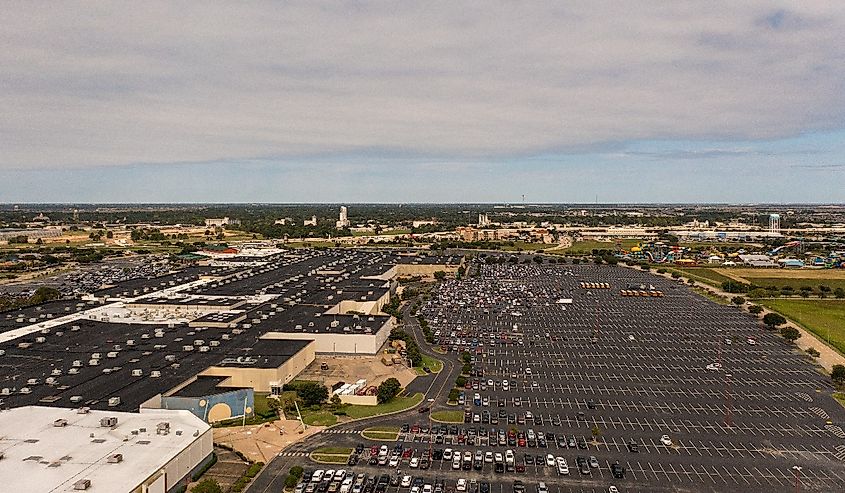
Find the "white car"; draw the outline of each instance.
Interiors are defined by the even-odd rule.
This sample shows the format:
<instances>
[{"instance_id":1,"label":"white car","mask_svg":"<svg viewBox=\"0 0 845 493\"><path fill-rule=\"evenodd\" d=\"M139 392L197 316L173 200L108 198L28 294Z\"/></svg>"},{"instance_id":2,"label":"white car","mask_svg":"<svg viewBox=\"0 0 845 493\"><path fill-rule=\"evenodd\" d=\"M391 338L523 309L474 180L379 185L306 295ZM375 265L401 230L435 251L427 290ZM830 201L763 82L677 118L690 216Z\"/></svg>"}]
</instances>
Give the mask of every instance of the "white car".
<instances>
[{"instance_id":1,"label":"white car","mask_svg":"<svg viewBox=\"0 0 845 493\"><path fill-rule=\"evenodd\" d=\"M400 456L398 455L392 455L389 461L389 467L397 467L400 461Z\"/></svg>"},{"instance_id":2,"label":"white car","mask_svg":"<svg viewBox=\"0 0 845 493\"><path fill-rule=\"evenodd\" d=\"M567 475L569 474L569 470L568 465L566 461L563 457L557 457L557 460L556 458L558 473L561 475Z\"/></svg>"},{"instance_id":3,"label":"white car","mask_svg":"<svg viewBox=\"0 0 845 493\"><path fill-rule=\"evenodd\" d=\"M410 459L409 466L412 468L418 468L419 464L419 459L418 457L414 457Z\"/></svg>"},{"instance_id":4,"label":"white car","mask_svg":"<svg viewBox=\"0 0 845 493\"><path fill-rule=\"evenodd\" d=\"M663 445L668 447L672 446L672 442L671 438L667 435L666 436L665 434L661 436L660 441Z\"/></svg>"},{"instance_id":5,"label":"white car","mask_svg":"<svg viewBox=\"0 0 845 493\"><path fill-rule=\"evenodd\" d=\"M420 489L419 486L415 486L411 487L410 493L420 493Z\"/></svg>"},{"instance_id":6,"label":"white car","mask_svg":"<svg viewBox=\"0 0 845 493\"><path fill-rule=\"evenodd\" d=\"M423 487L423 493L432 493L433 489L432 485L430 484L425 484Z\"/></svg>"},{"instance_id":7,"label":"white car","mask_svg":"<svg viewBox=\"0 0 845 493\"><path fill-rule=\"evenodd\" d=\"M746 340L747 344L750 345L756 345L756 339L752 337L748 337Z\"/></svg>"},{"instance_id":8,"label":"white car","mask_svg":"<svg viewBox=\"0 0 845 493\"><path fill-rule=\"evenodd\" d=\"M412 482L412 476L408 475L404 475L402 479L400 485L401 487L406 488L410 487Z\"/></svg>"},{"instance_id":9,"label":"white car","mask_svg":"<svg viewBox=\"0 0 845 493\"><path fill-rule=\"evenodd\" d=\"M452 459L453 453L452 449L450 448L446 448L443 453L443 460L445 460L447 461Z\"/></svg>"},{"instance_id":10,"label":"white car","mask_svg":"<svg viewBox=\"0 0 845 493\"><path fill-rule=\"evenodd\" d=\"M712 363L707 365L706 369L712 371L720 371L722 367L721 363L715 362L717 363Z\"/></svg>"},{"instance_id":11,"label":"white car","mask_svg":"<svg viewBox=\"0 0 845 493\"><path fill-rule=\"evenodd\" d=\"M537 487L537 493L549 493L548 487L547 486L544 482L540 482Z\"/></svg>"},{"instance_id":12,"label":"white car","mask_svg":"<svg viewBox=\"0 0 845 493\"><path fill-rule=\"evenodd\" d=\"M464 478L458 478L456 486L456 490L462 492L466 491L467 487L467 480Z\"/></svg>"},{"instance_id":13,"label":"white car","mask_svg":"<svg viewBox=\"0 0 845 493\"><path fill-rule=\"evenodd\" d=\"M551 454L547 454L546 459L546 464L548 467L552 467L555 466L555 456Z\"/></svg>"},{"instance_id":14,"label":"white car","mask_svg":"<svg viewBox=\"0 0 845 493\"><path fill-rule=\"evenodd\" d=\"M492 463L493 461L494 455L493 457L493 452L489 451L487 451L486 453L485 451L484 462L487 463Z\"/></svg>"},{"instance_id":15,"label":"white car","mask_svg":"<svg viewBox=\"0 0 845 493\"><path fill-rule=\"evenodd\" d=\"M608 493L619 493L619 491L617 487L613 485L611 485L608 489Z\"/></svg>"}]
</instances>

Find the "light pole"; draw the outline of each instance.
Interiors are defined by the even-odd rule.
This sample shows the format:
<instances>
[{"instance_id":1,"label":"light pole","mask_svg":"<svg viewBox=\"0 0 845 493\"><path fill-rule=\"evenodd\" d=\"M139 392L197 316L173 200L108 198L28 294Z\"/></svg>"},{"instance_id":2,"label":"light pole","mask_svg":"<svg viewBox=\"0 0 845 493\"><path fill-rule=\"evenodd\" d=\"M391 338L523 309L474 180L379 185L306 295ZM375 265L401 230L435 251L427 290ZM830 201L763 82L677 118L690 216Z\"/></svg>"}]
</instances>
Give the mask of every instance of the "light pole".
<instances>
[{"instance_id":1,"label":"light pole","mask_svg":"<svg viewBox=\"0 0 845 493\"><path fill-rule=\"evenodd\" d=\"M733 374L729 373L725 373L725 388L726 410L725 422L728 427L732 427L732 410L731 395L730 380Z\"/></svg>"},{"instance_id":2,"label":"light pole","mask_svg":"<svg viewBox=\"0 0 845 493\"><path fill-rule=\"evenodd\" d=\"M801 466L795 465L792 468L795 474L795 489L796 493L799 491L800 479L800 475L802 468Z\"/></svg>"}]
</instances>

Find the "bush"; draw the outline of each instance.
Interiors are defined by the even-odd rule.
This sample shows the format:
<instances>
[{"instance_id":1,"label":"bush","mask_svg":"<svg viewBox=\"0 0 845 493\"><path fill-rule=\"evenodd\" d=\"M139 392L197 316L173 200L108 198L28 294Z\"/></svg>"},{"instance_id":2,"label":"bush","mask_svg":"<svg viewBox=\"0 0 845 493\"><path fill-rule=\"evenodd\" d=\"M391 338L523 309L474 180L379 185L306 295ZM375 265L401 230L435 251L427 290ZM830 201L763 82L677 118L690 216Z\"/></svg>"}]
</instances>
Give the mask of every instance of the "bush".
<instances>
[{"instance_id":1,"label":"bush","mask_svg":"<svg viewBox=\"0 0 845 493\"><path fill-rule=\"evenodd\" d=\"M448 401L457 401L461 392L458 389L454 388L452 389L451 389L449 394L448 397Z\"/></svg>"},{"instance_id":2,"label":"bush","mask_svg":"<svg viewBox=\"0 0 845 493\"><path fill-rule=\"evenodd\" d=\"M814 348L812 347L807 349L806 350L805 352L809 355L814 358L816 358L820 356L820 352Z\"/></svg>"},{"instance_id":3,"label":"bush","mask_svg":"<svg viewBox=\"0 0 845 493\"><path fill-rule=\"evenodd\" d=\"M736 305L739 306L745 304L746 300L744 297L740 296L734 296L736 297L731 298L731 302Z\"/></svg>"},{"instance_id":4,"label":"bush","mask_svg":"<svg viewBox=\"0 0 845 493\"><path fill-rule=\"evenodd\" d=\"M845 365L837 364L832 367L831 377L834 382L840 385L845 383Z\"/></svg>"},{"instance_id":5,"label":"bush","mask_svg":"<svg viewBox=\"0 0 845 493\"><path fill-rule=\"evenodd\" d=\"M748 290L748 286L742 283L734 281L723 281L721 285L722 290L729 293L746 293Z\"/></svg>"},{"instance_id":6,"label":"bush","mask_svg":"<svg viewBox=\"0 0 845 493\"><path fill-rule=\"evenodd\" d=\"M751 305L747 308L749 312L755 315L757 315L763 311L762 307L758 305Z\"/></svg>"},{"instance_id":7,"label":"bush","mask_svg":"<svg viewBox=\"0 0 845 493\"><path fill-rule=\"evenodd\" d=\"M216 480L208 478L201 481L191 489L191 493L222 493L222 490Z\"/></svg>"},{"instance_id":8,"label":"bush","mask_svg":"<svg viewBox=\"0 0 845 493\"><path fill-rule=\"evenodd\" d=\"M797 328L787 326L781 328L780 330L781 336L791 342L793 342L802 336Z\"/></svg>"},{"instance_id":9,"label":"bush","mask_svg":"<svg viewBox=\"0 0 845 493\"><path fill-rule=\"evenodd\" d=\"M464 376L458 376L455 381L455 385L460 388L464 388L467 382L467 378Z\"/></svg>"},{"instance_id":10,"label":"bush","mask_svg":"<svg viewBox=\"0 0 845 493\"><path fill-rule=\"evenodd\" d=\"M777 313L772 312L767 314L763 317L763 321L772 331L778 326L782 325L786 323L786 319L781 315Z\"/></svg>"}]
</instances>

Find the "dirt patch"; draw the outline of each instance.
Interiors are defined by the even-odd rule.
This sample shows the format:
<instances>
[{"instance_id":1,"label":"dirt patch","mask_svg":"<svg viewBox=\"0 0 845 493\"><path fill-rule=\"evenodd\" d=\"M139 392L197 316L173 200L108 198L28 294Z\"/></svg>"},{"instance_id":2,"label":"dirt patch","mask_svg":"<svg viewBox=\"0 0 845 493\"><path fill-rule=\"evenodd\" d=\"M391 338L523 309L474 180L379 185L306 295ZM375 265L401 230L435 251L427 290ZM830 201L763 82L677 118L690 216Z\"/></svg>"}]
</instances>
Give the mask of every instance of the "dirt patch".
<instances>
[{"instance_id":1,"label":"dirt patch","mask_svg":"<svg viewBox=\"0 0 845 493\"><path fill-rule=\"evenodd\" d=\"M299 375L298 380L311 380L320 382L327 386L331 386L339 382L352 383L365 378L368 386L376 386L388 378L396 378L404 388L417 376L415 371L403 365L385 366L381 360L381 355L375 356L336 356L320 355ZM320 370L322 362L328 365L328 370Z\"/></svg>"},{"instance_id":2,"label":"dirt patch","mask_svg":"<svg viewBox=\"0 0 845 493\"><path fill-rule=\"evenodd\" d=\"M302 427L298 420L279 420L271 423L242 427L215 428L213 432L214 436L214 442L231 447L253 461L259 461L267 463L280 452L287 447L302 440L306 437L322 431L325 427L309 426L301 435Z\"/></svg>"}]
</instances>

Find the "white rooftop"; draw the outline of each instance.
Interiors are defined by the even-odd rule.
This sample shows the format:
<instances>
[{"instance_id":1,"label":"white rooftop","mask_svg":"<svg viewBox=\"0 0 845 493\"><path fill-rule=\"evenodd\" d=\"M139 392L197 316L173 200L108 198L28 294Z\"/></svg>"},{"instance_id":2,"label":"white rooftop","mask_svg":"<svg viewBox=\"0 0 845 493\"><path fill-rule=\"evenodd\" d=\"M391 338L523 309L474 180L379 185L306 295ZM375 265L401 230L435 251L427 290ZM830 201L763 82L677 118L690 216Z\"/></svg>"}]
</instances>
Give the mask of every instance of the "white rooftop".
<instances>
[{"instance_id":1,"label":"white rooftop","mask_svg":"<svg viewBox=\"0 0 845 493\"><path fill-rule=\"evenodd\" d=\"M125 413L93 410L83 415L72 409L30 406L0 411L0 480L1 491L13 491L46 493L74 491L73 484L82 479L90 479L89 493L115 493L130 492L159 471L166 464L200 439L208 440L208 452L211 452L210 436L203 437L210 426L187 411L146 409L139 413ZM101 418L117 417L117 424L113 427L101 427ZM169 434L157 434L157 424L169 421ZM109 463L108 458L114 454L122 454L122 463ZM55 426L56 420L66 420L66 426Z\"/></svg>"}]
</instances>

